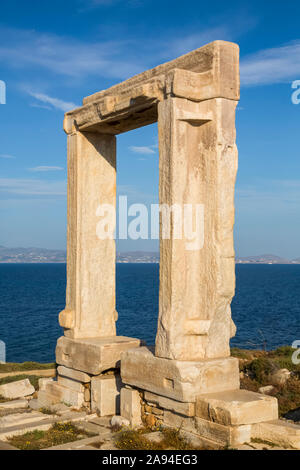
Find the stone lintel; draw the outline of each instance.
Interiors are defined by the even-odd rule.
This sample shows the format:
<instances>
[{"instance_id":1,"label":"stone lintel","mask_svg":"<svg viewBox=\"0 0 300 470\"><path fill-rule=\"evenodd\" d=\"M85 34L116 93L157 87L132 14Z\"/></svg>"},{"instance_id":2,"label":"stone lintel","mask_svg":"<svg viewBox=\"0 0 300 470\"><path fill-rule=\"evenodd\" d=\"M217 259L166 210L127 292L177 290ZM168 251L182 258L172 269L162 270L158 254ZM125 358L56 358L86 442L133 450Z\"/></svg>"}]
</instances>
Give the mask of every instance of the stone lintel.
<instances>
[{"instance_id":1,"label":"stone lintel","mask_svg":"<svg viewBox=\"0 0 300 470\"><path fill-rule=\"evenodd\" d=\"M129 350L122 354L121 369L121 375L123 383L166 397L182 402L196 402L196 397L200 394L218 392L237 389L239 388L239 376L238 359L231 357L199 361L180 361L156 357L151 349L146 347L136 348Z\"/></svg>"},{"instance_id":2,"label":"stone lintel","mask_svg":"<svg viewBox=\"0 0 300 470\"><path fill-rule=\"evenodd\" d=\"M214 98L224 98L239 101L239 49L236 44L224 41L215 41L190 53L135 76L106 90L94 94L84 99L82 107L66 113L64 123L64 129L68 135L76 130L98 132L108 134L117 134L150 124L157 121L157 104L169 96L181 97L194 101L202 101Z\"/></svg>"},{"instance_id":3,"label":"stone lintel","mask_svg":"<svg viewBox=\"0 0 300 470\"><path fill-rule=\"evenodd\" d=\"M121 354L128 349L139 347L141 342L139 339L129 338L121 336L77 339L73 339L63 336L58 339L56 350L56 362L60 365L93 375L98 375L102 372L109 369L120 367L120 362Z\"/></svg>"},{"instance_id":4,"label":"stone lintel","mask_svg":"<svg viewBox=\"0 0 300 470\"><path fill-rule=\"evenodd\" d=\"M145 391L144 398L148 403L157 405L161 408L176 412L177 413L182 415L192 417L190 416L195 416L195 403L191 403L187 402L186 403L175 400L149 392Z\"/></svg>"},{"instance_id":5,"label":"stone lintel","mask_svg":"<svg viewBox=\"0 0 300 470\"><path fill-rule=\"evenodd\" d=\"M245 390L234 390L232 391L222 392L198 396L196 402L196 416L210 421L225 425L245 425L278 419L278 403L276 398Z\"/></svg>"},{"instance_id":6,"label":"stone lintel","mask_svg":"<svg viewBox=\"0 0 300 470\"><path fill-rule=\"evenodd\" d=\"M85 373L85 372L78 371L64 366L58 366L57 371L57 372L59 376L68 378L83 383L88 383L92 380L90 375Z\"/></svg>"}]
</instances>

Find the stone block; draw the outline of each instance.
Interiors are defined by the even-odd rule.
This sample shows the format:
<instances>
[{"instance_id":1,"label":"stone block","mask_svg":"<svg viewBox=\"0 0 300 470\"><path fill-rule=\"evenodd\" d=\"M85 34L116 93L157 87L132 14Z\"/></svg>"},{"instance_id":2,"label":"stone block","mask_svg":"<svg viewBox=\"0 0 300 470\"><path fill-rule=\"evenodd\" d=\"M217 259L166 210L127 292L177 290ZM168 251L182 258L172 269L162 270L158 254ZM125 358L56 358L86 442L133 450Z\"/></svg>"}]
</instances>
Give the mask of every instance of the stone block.
<instances>
[{"instance_id":1,"label":"stone block","mask_svg":"<svg viewBox=\"0 0 300 470\"><path fill-rule=\"evenodd\" d=\"M131 390L126 388L122 388L121 393L121 416L129 421L131 426L139 426L142 424L141 415L141 401L139 393L137 390Z\"/></svg>"},{"instance_id":2,"label":"stone block","mask_svg":"<svg viewBox=\"0 0 300 470\"><path fill-rule=\"evenodd\" d=\"M238 359L232 357L199 361L179 361L160 358L156 357L151 349L146 347L141 347L124 352L122 356L121 371L122 381L126 384L132 385L141 389L182 402L195 402L196 398L199 394L218 392L237 389L239 388L239 374Z\"/></svg>"},{"instance_id":3,"label":"stone block","mask_svg":"<svg viewBox=\"0 0 300 470\"><path fill-rule=\"evenodd\" d=\"M196 435L190 432L181 430L180 432L180 436L188 442L191 447L192 445L194 449L213 450L221 450L225 447L222 444L212 440L203 438L202 436Z\"/></svg>"},{"instance_id":4,"label":"stone block","mask_svg":"<svg viewBox=\"0 0 300 470\"><path fill-rule=\"evenodd\" d=\"M251 441L251 425L230 426L226 426L216 423L215 423L195 417L195 421L197 433L202 437L222 443L226 446L226 445L233 446L240 445Z\"/></svg>"},{"instance_id":5,"label":"stone block","mask_svg":"<svg viewBox=\"0 0 300 470\"><path fill-rule=\"evenodd\" d=\"M281 369L270 375L270 380L272 384L277 385L284 385L289 379L291 375L291 372L287 369L283 369L285 368Z\"/></svg>"},{"instance_id":6,"label":"stone block","mask_svg":"<svg viewBox=\"0 0 300 470\"><path fill-rule=\"evenodd\" d=\"M268 385L266 386L260 387L258 391L259 391L259 393L266 395L271 394L274 390L274 386L272 385Z\"/></svg>"},{"instance_id":7,"label":"stone block","mask_svg":"<svg viewBox=\"0 0 300 470\"><path fill-rule=\"evenodd\" d=\"M251 425L229 426L211 422L197 417L186 417L170 411L165 411L163 422L165 426L190 432L200 437L217 443L224 446L233 446L243 444L250 441L251 437Z\"/></svg>"},{"instance_id":8,"label":"stone block","mask_svg":"<svg viewBox=\"0 0 300 470\"><path fill-rule=\"evenodd\" d=\"M187 431L195 433L197 432L195 424L195 421L193 417L190 417L184 416L175 412L167 410L165 410L163 420L163 424L168 427L176 429L183 429Z\"/></svg>"},{"instance_id":9,"label":"stone block","mask_svg":"<svg viewBox=\"0 0 300 470\"><path fill-rule=\"evenodd\" d=\"M17 381L5 384L0 386L0 395L1 395L5 398L14 399L32 395L35 391L34 387L30 383L29 379L25 379L23 380Z\"/></svg>"},{"instance_id":10,"label":"stone block","mask_svg":"<svg viewBox=\"0 0 300 470\"><path fill-rule=\"evenodd\" d=\"M91 405L92 411L99 413L100 417L105 416L115 415L120 412L120 392L122 384L121 379L119 375L107 375L103 376L93 377L91 381Z\"/></svg>"},{"instance_id":11,"label":"stone block","mask_svg":"<svg viewBox=\"0 0 300 470\"><path fill-rule=\"evenodd\" d=\"M63 336L58 339L56 350L56 360L58 364L73 369L93 375L97 375L106 370L119 367L120 363L121 354L128 349L137 348L140 344L140 340L136 339L119 336L82 339L73 339Z\"/></svg>"},{"instance_id":12,"label":"stone block","mask_svg":"<svg viewBox=\"0 0 300 470\"><path fill-rule=\"evenodd\" d=\"M52 382L55 379L51 378L41 378L38 380L39 390L45 390L46 387L48 383Z\"/></svg>"},{"instance_id":13,"label":"stone block","mask_svg":"<svg viewBox=\"0 0 300 470\"><path fill-rule=\"evenodd\" d=\"M52 382L47 385L46 389L38 392L38 400L42 407L46 407L53 404L60 403L64 403L67 405L80 409L84 402L84 393L69 389L64 387L60 385L56 382Z\"/></svg>"},{"instance_id":14,"label":"stone block","mask_svg":"<svg viewBox=\"0 0 300 470\"><path fill-rule=\"evenodd\" d=\"M41 408L40 403L38 399L34 399L30 400L28 404L30 409L37 411Z\"/></svg>"},{"instance_id":15,"label":"stone block","mask_svg":"<svg viewBox=\"0 0 300 470\"><path fill-rule=\"evenodd\" d=\"M278 403L276 398L267 396L249 391L245 390L236 390L230 391L198 396L196 402L196 416L210 421L225 425L244 425L273 420L278 418Z\"/></svg>"},{"instance_id":16,"label":"stone block","mask_svg":"<svg viewBox=\"0 0 300 470\"><path fill-rule=\"evenodd\" d=\"M27 408L28 406L28 400L24 399L20 399L18 400L14 400L2 403L0 403L0 410L12 409L16 409ZM30 404L32 401L34 400L30 400Z\"/></svg>"},{"instance_id":17,"label":"stone block","mask_svg":"<svg viewBox=\"0 0 300 470\"><path fill-rule=\"evenodd\" d=\"M147 402L153 403L164 409L170 410L182 415L187 416L195 416L195 403L183 402L178 401L174 400L145 391L144 397Z\"/></svg>"},{"instance_id":18,"label":"stone block","mask_svg":"<svg viewBox=\"0 0 300 470\"><path fill-rule=\"evenodd\" d=\"M251 438L256 439L260 439L264 441L271 442L281 447L285 447L300 450L300 426L295 424L290 423L282 420L274 420L274 421L259 423L252 426Z\"/></svg>"},{"instance_id":19,"label":"stone block","mask_svg":"<svg viewBox=\"0 0 300 470\"><path fill-rule=\"evenodd\" d=\"M84 385L81 383L75 380L59 376L58 375L57 382L58 384L66 388L82 393L84 393L85 389Z\"/></svg>"},{"instance_id":20,"label":"stone block","mask_svg":"<svg viewBox=\"0 0 300 470\"><path fill-rule=\"evenodd\" d=\"M59 376L65 377L74 380L84 383L88 383L92 380L90 375L83 372L68 368L69 367L62 366L58 366L57 371Z\"/></svg>"}]
</instances>

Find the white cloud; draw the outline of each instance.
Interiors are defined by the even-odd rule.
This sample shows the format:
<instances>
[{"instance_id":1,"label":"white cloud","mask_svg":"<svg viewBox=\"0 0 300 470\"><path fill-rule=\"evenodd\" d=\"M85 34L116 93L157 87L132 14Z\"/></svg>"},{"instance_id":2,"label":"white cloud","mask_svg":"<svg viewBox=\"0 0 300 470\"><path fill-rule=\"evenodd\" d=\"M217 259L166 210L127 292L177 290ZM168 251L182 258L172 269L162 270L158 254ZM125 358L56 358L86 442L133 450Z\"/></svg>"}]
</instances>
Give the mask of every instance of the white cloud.
<instances>
[{"instance_id":1,"label":"white cloud","mask_svg":"<svg viewBox=\"0 0 300 470\"><path fill-rule=\"evenodd\" d=\"M51 97L43 93L40 93L27 90L27 93L31 96L44 103L48 103L49 104L53 107L60 110L65 111L63 112L69 111L79 106L77 105L72 102L67 102L57 98Z\"/></svg>"},{"instance_id":2,"label":"white cloud","mask_svg":"<svg viewBox=\"0 0 300 470\"><path fill-rule=\"evenodd\" d=\"M133 152L139 154L153 154L157 153L153 150L152 146L130 146L129 149Z\"/></svg>"},{"instance_id":3,"label":"white cloud","mask_svg":"<svg viewBox=\"0 0 300 470\"><path fill-rule=\"evenodd\" d=\"M36 172L44 172L55 171L59 171L64 170L64 168L57 166L36 166L38 167L29 168L29 171Z\"/></svg>"},{"instance_id":4,"label":"white cloud","mask_svg":"<svg viewBox=\"0 0 300 470\"><path fill-rule=\"evenodd\" d=\"M236 193L236 199L240 207L246 205L254 210L258 210L258 208L262 208L264 204L275 209L281 207L292 207L299 211L300 191L300 180L260 180L254 185L246 185L238 187Z\"/></svg>"},{"instance_id":5,"label":"white cloud","mask_svg":"<svg viewBox=\"0 0 300 470\"><path fill-rule=\"evenodd\" d=\"M6 28L2 27L0 30L0 61L8 63L12 67L16 68L33 67L43 68L57 75L72 77L89 77L92 75L96 76L111 77L120 79L128 77L142 71L148 66L139 65L130 60L130 52L133 48L133 41L124 39L98 42L84 42L72 37L60 36L44 33L42 34L32 30L25 30Z\"/></svg>"},{"instance_id":6,"label":"white cloud","mask_svg":"<svg viewBox=\"0 0 300 470\"><path fill-rule=\"evenodd\" d=\"M51 110L54 109L50 107L50 106L38 104L39 103L32 103L31 102L30 107L42 109Z\"/></svg>"},{"instance_id":7,"label":"white cloud","mask_svg":"<svg viewBox=\"0 0 300 470\"><path fill-rule=\"evenodd\" d=\"M16 157L12 155L8 154L0 154L0 158L7 159L15 159Z\"/></svg>"},{"instance_id":8,"label":"white cloud","mask_svg":"<svg viewBox=\"0 0 300 470\"><path fill-rule=\"evenodd\" d=\"M5 178L0 178L0 192L18 195L50 196L66 196L66 181L51 181L31 179Z\"/></svg>"},{"instance_id":9,"label":"white cloud","mask_svg":"<svg viewBox=\"0 0 300 470\"><path fill-rule=\"evenodd\" d=\"M300 40L296 40L291 43L276 48L264 49L248 56L241 60L240 68L241 74L241 84L250 86L272 84L286 82L300 77Z\"/></svg>"}]
</instances>

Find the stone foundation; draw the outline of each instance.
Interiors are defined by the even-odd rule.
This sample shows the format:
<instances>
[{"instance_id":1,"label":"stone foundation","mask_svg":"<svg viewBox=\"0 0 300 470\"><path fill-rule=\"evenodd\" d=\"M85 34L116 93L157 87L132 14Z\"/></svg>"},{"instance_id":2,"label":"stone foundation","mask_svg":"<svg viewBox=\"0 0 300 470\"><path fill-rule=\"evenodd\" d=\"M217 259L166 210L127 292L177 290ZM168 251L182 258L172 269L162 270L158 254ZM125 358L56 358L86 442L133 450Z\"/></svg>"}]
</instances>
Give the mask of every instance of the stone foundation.
<instances>
[{"instance_id":1,"label":"stone foundation","mask_svg":"<svg viewBox=\"0 0 300 470\"><path fill-rule=\"evenodd\" d=\"M239 372L238 359L231 357L199 361L180 361L161 358L155 356L152 348L142 347L126 351L122 356L121 376L124 383L166 397L182 402L195 402L197 395L207 393L238 389L240 384L239 379Z\"/></svg>"},{"instance_id":2,"label":"stone foundation","mask_svg":"<svg viewBox=\"0 0 300 470\"><path fill-rule=\"evenodd\" d=\"M250 442L254 435L261 435L263 427L259 427L258 422L266 426L269 433L271 428L267 421L278 420L278 406L275 398L244 390L236 390L208 395L199 395L194 403L184 403L138 389L125 387L121 392L121 415L130 422L131 426L138 426L141 420L146 427L157 428L164 426L177 429L213 443L218 447L234 447ZM290 429L291 434L296 431Z\"/></svg>"},{"instance_id":3,"label":"stone foundation","mask_svg":"<svg viewBox=\"0 0 300 470\"><path fill-rule=\"evenodd\" d=\"M137 339L124 337L113 337L78 339L72 339L62 336L58 341L56 351L56 360L58 364L57 373L57 380L45 384L39 394L39 400L42 406L63 402L78 409L83 408L96 412L101 416L110 416L120 413L120 394L122 383L120 376L120 362L122 353L129 348L140 346L141 341Z\"/></svg>"}]
</instances>

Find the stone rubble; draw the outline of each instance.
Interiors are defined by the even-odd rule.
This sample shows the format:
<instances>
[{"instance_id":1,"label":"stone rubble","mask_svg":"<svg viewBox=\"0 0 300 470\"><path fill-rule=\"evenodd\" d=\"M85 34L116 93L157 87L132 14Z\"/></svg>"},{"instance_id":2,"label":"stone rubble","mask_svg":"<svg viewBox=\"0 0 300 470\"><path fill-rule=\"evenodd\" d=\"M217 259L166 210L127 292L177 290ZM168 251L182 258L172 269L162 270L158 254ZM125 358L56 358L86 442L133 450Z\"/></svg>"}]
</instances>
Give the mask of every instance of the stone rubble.
<instances>
[{"instance_id":1,"label":"stone rubble","mask_svg":"<svg viewBox=\"0 0 300 470\"><path fill-rule=\"evenodd\" d=\"M22 380L8 383L3 385L0 385L0 395L4 397L4 398L13 399L21 398L33 394L35 391L34 387L30 383L29 379L26 379Z\"/></svg>"}]
</instances>

